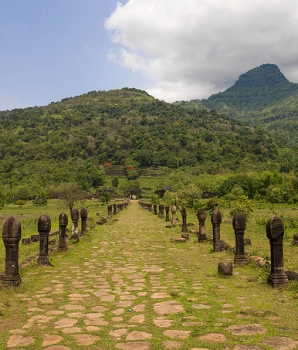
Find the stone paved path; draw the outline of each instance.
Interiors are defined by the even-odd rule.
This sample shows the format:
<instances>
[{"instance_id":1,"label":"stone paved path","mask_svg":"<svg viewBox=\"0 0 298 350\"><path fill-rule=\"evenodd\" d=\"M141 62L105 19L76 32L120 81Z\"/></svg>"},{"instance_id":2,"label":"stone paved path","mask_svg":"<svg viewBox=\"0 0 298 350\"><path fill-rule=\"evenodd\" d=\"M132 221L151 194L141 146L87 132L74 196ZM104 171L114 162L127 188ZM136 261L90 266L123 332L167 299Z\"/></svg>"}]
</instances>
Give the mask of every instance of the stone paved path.
<instances>
[{"instance_id":1,"label":"stone paved path","mask_svg":"<svg viewBox=\"0 0 298 350\"><path fill-rule=\"evenodd\" d=\"M57 350L85 349L108 350L116 349L131 350L185 349L192 350L221 349L247 350L266 349L298 349L298 336L297 331L290 337L277 332L275 338L266 336L268 324L278 326L279 319L278 315L270 319L247 310L254 310L254 305L240 294L236 297L237 303L230 302L227 284L219 284L216 274L199 277L194 277L194 271L204 271L204 255L208 250L205 246L198 255L197 260L191 262L187 260L187 251L199 250L198 245L191 241L175 244L169 242L174 231L165 228L165 222L141 208L134 201L129 208L119 214L112 224L97 227L90 244L90 249L87 255L79 247L79 243L65 254L66 260L57 267L40 267L47 278L47 283L33 295L17 294L22 301L27 314L27 321L18 328L8 331L6 349L34 349ZM143 230L153 221L157 222L155 232L144 235ZM129 224L124 224L120 217L129 218ZM235 318L228 316L237 314L239 322L235 325ZM217 259L214 264L216 270Z\"/></svg>"}]
</instances>

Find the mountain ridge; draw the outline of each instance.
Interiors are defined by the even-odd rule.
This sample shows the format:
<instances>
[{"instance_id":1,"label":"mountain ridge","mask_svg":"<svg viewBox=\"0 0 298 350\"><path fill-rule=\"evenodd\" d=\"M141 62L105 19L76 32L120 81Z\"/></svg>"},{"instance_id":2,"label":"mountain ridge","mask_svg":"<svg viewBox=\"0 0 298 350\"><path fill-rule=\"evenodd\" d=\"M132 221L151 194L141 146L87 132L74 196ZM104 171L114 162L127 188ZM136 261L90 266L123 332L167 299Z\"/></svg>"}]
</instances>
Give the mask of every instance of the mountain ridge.
<instances>
[{"instance_id":1,"label":"mountain ridge","mask_svg":"<svg viewBox=\"0 0 298 350\"><path fill-rule=\"evenodd\" d=\"M260 66L252 69L245 73L241 74L235 84L224 91L212 95L207 99L200 100L184 101L179 103L182 107L193 110L198 110L204 108L211 110L214 109L248 125L253 126L260 125L269 131L275 137L282 139L284 143L297 150L298 136L297 130L298 126L298 84L289 81L275 64L264 64Z\"/></svg>"}]
</instances>

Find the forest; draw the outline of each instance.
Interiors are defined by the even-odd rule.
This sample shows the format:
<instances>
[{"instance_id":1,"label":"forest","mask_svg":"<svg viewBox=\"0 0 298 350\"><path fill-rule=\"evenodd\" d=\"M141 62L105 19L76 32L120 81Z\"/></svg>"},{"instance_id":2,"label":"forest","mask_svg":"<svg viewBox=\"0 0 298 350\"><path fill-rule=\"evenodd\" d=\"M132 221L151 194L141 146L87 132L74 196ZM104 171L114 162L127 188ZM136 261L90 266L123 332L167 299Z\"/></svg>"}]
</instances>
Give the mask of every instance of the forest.
<instances>
[{"instance_id":1,"label":"forest","mask_svg":"<svg viewBox=\"0 0 298 350\"><path fill-rule=\"evenodd\" d=\"M67 183L75 184L77 188L88 193L101 186L112 186L107 181L107 170L112 166L119 166L126 181L137 180L145 169L156 169L165 179L170 179L170 174L177 172L188 174L194 181L198 176L216 175L222 178L222 187L208 185L208 191L215 191L223 194L228 179L241 187L250 199L256 196L268 196L267 188L273 186L282 188L278 201L296 201L293 190L297 190L298 153L296 148L271 132L262 125L251 125L226 113L197 104L183 102L170 104L156 99L144 91L132 88L124 88L120 90L102 91L92 91L80 96L65 98L58 102L53 102L47 106L25 108L0 112L0 169L1 189L0 196L1 204L30 200L42 198L41 202L59 195L58 189ZM243 182L255 184L248 191ZM238 173L243 177L235 182L235 177Z\"/></svg>"}]
</instances>

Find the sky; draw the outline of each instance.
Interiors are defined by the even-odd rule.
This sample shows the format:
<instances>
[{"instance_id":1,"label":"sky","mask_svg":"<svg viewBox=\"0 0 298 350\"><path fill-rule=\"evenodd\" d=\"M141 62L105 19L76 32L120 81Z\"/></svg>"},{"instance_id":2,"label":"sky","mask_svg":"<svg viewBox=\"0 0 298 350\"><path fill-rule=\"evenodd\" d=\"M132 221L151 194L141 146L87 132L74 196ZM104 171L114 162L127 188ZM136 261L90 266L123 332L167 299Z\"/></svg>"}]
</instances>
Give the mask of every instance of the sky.
<instances>
[{"instance_id":1,"label":"sky","mask_svg":"<svg viewBox=\"0 0 298 350\"><path fill-rule=\"evenodd\" d=\"M40 106L92 91L119 89L126 87L142 89L157 98L168 102L207 98L212 94L222 91L233 85L240 75L265 63L276 64L289 81L298 83L298 0L123 0L119 2L112 0L0 0L0 110Z\"/></svg>"}]
</instances>

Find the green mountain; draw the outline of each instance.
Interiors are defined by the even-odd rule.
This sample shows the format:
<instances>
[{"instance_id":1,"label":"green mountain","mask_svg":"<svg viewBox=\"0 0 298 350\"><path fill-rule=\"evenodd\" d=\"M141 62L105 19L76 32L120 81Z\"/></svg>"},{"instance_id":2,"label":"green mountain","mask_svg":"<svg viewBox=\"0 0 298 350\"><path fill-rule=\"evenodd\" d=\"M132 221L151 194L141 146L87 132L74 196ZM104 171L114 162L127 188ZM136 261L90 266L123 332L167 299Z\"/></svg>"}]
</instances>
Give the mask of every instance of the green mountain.
<instances>
[{"instance_id":1,"label":"green mountain","mask_svg":"<svg viewBox=\"0 0 298 350\"><path fill-rule=\"evenodd\" d=\"M256 169L287 170L298 169L298 159L291 149L279 147L269 133L259 127L255 128L246 126L225 115L205 109L201 110L187 110L179 105L160 101L140 90L125 88L120 90L92 92L72 98L67 98L47 106L29 108L0 112L0 177L2 185L12 187L19 186L45 188L64 182L76 182L85 188L102 184L102 171L104 163L111 163L123 167L132 166L138 168L150 167L161 168L195 167L198 173L214 173L239 170L246 171Z\"/></svg>"},{"instance_id":2,"label":"green mountain","mask_svg":"<svg viewBox=\"0 0 298 350\"><path fill-rule=\"evenodd\" d=\"M261 125L268 130L283 143L285 143L293 147L297 147L298 135L297 131L298 127L298 84L289 82L276 65L272 64L264 64L241 75L234 85L223 92L218 93L211 96L205 100L194 100L187 103L180 103L184 107L194 109L203 105L209 109L214 109L221 113L224 113L251 126L257 125Z\"/></svg>"}]
</instances>

